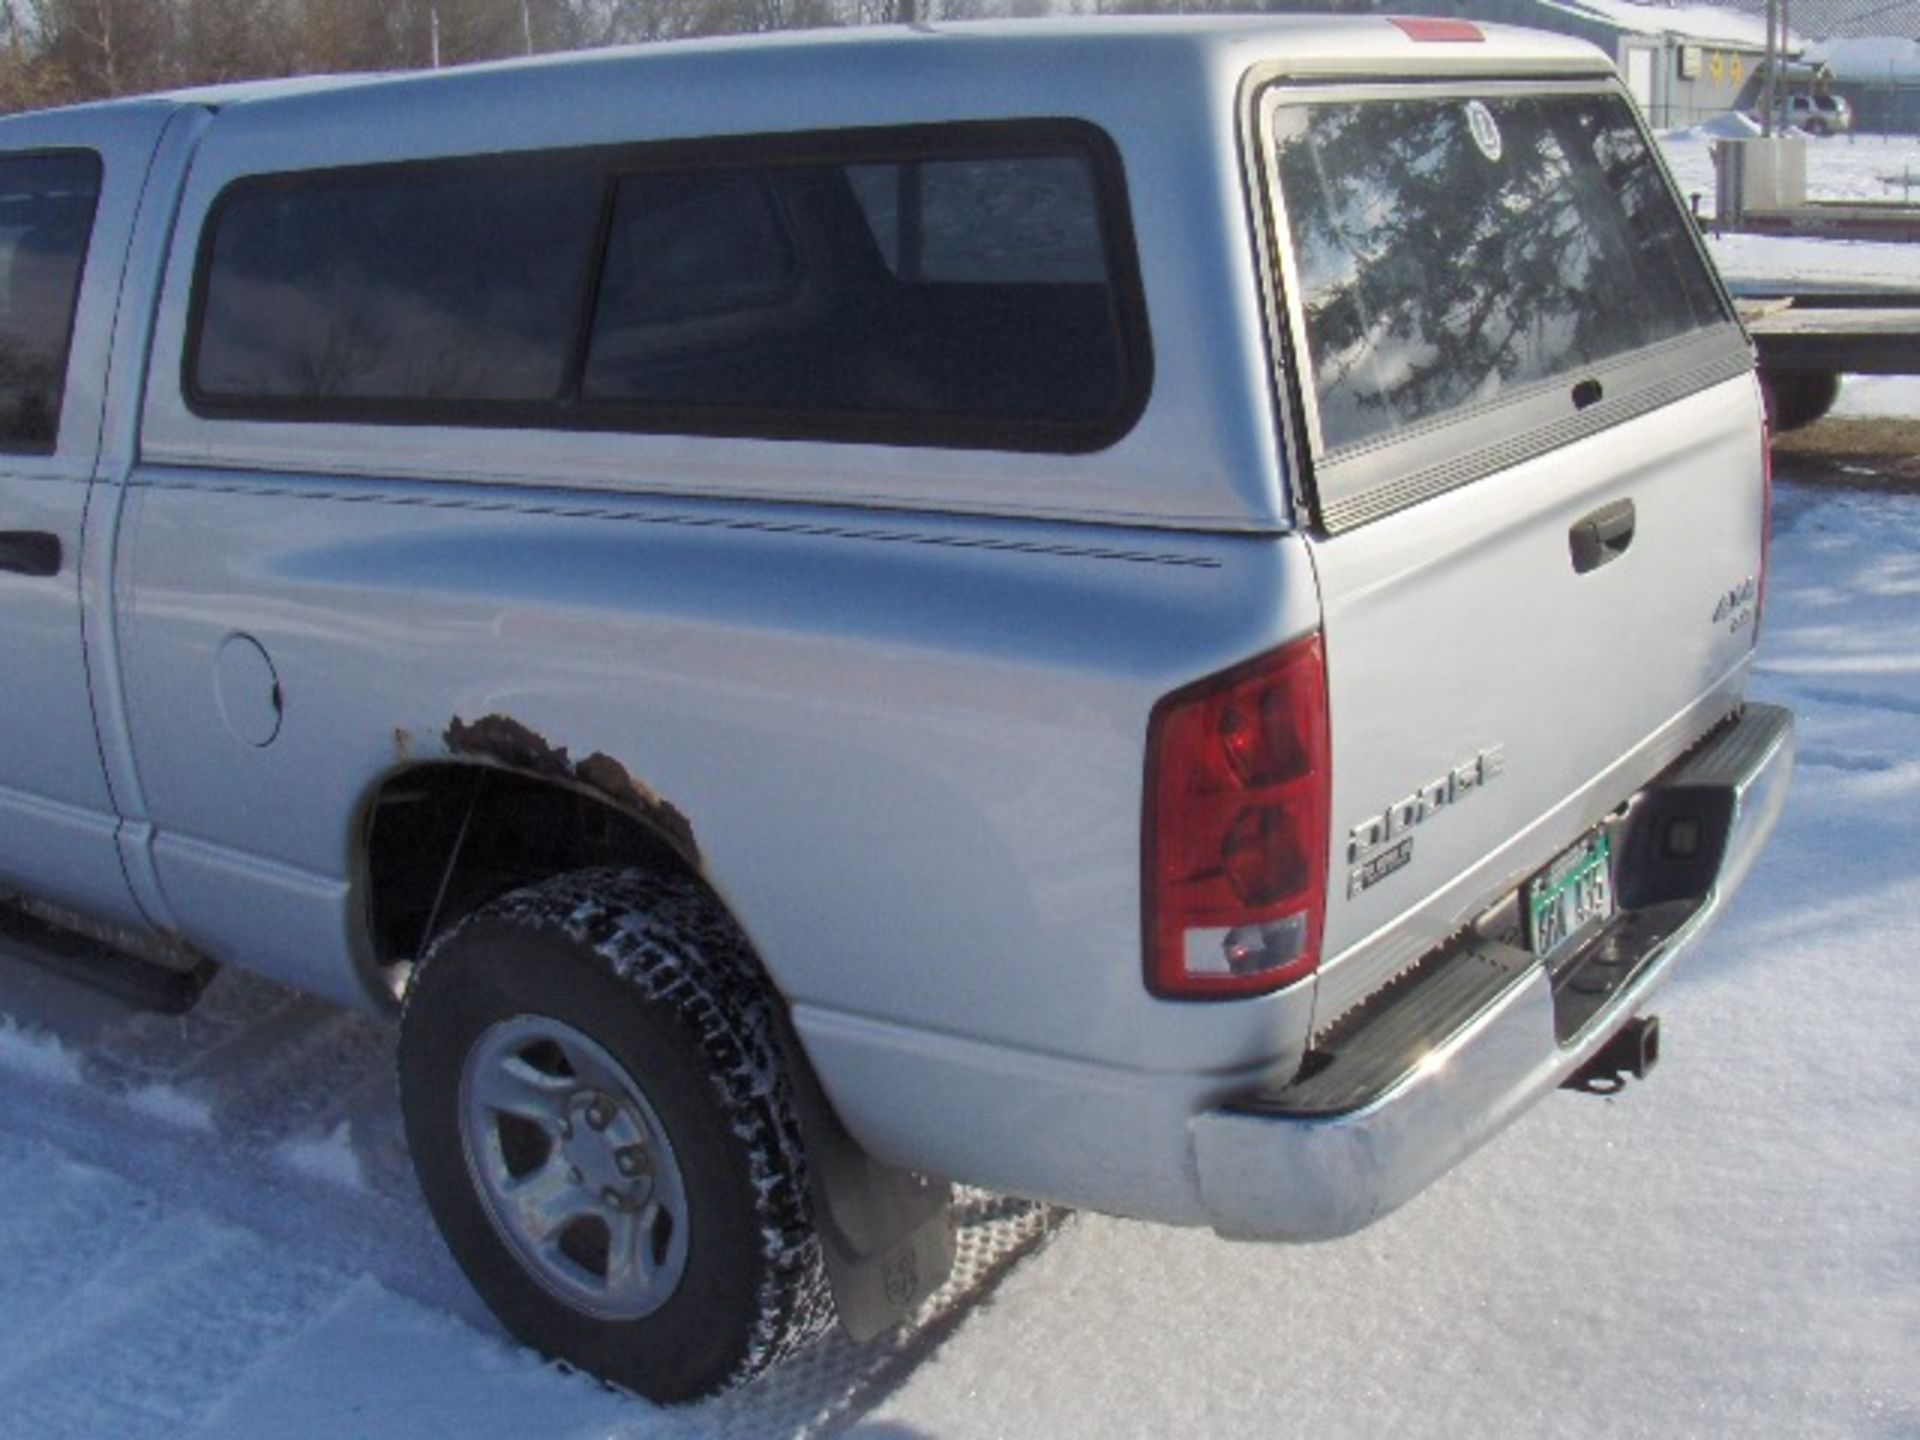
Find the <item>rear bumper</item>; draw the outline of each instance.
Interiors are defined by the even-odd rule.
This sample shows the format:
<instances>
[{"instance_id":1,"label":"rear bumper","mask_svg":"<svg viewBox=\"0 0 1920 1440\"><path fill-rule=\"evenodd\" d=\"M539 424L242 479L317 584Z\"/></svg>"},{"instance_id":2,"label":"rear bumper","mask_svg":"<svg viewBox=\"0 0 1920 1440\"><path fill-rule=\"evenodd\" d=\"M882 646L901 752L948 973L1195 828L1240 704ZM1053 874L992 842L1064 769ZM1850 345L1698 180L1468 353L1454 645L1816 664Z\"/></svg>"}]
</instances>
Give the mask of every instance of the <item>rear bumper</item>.
<instances>
[{"instance_id":1,"label":"rear bumper","mask_svg":"<svg viewBox=\"0 0 1920 1440\"><path fill-rule=\"evenodd\" d=\"M1595 1053L1646 1001L1684 951L1703 934L1747 874L1784 806L1794 755L1792 716L1776 706L1753 705L1639 795L1621 826L1622 867L1653 854L1654 831L1682 812L1707 816L1713 842L1708 865L1649 859L1621 882L1622 913L1609 932L1581 948L1594 956L1595 985L1570 984L1564 965L1556 976L1500 934L1471 936L1365 1018L1324 1071L1281 1088L1252 1092L1191 1120L1203 1202L1214 1229L1233 1238L1301 1240L1331 1238L1357 1230L1390 1213L1485 1142Z\"/></svg>"}]
</instances>

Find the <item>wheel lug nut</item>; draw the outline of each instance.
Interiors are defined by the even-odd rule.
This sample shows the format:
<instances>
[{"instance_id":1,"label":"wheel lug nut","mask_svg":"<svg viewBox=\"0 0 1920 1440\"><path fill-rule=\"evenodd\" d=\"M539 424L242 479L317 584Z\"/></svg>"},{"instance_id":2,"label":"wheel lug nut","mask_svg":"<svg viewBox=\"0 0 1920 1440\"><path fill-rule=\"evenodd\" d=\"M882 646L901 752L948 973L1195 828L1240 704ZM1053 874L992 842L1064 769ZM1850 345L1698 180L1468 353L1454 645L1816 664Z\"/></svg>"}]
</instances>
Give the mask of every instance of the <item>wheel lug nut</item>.
<instances>
[{"instance_id":1,"label":"wheel lug nut","mask_svg":"<svg viewBox=\"0 0 1920 1440\"><path fill-rule=\"evenodd\" d=\"M619 1192L609 1187L602 1190L601 1199L610 1207L616 1209L623 1208L623 1198Z\"/></svg>"},{"instance_id":2,"label":"wheel lug nut","mask_svg":"<svg viewBox=\"0 0 1920 1440\"><path fill-rule=\"evenodd\" d=\"M603 1102L595 1102L588 1111L588 1119L593 1128L597 1130L603 1130L610 1124L613 1117L611 1108Z\"/></svg>"},{"instance_id":3,"label":"wheel lug nut","mask_svg":"<svg viewBox=\"0 0 1920 1440\"><path fill-rule=\"evenodd\" d=\"M635 1177L647 1169L645 1153L638 1147L629 1147L618 1152L616 1163L622 1176Z\"/></svg>"}]
</instances>

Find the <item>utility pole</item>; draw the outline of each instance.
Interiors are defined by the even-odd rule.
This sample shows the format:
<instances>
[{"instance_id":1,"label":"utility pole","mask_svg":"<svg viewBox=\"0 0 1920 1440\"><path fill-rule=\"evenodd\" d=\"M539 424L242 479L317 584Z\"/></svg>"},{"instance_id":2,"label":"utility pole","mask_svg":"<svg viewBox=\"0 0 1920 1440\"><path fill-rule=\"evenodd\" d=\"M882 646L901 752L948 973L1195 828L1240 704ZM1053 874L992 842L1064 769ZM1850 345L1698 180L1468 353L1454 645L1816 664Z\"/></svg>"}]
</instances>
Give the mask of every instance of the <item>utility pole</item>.
<instances>
[{"instance_id":1,"label":"utility pole","mask_svg":"<svg viewBox=\"0 0 1920 1440\"><path fill-rule=\"evenodd\" d=\"M1780 0L1779 45L1783 82L1786 80L1787 52L1790 42L1790 0ZM1783 83L1778 91L1778 99L1784 106L1788 87Z\"/></svg>"},{"instance_id":2,"label":"utility pole","mask_svg":"<svg viewBox=\"0 0 1920 1440\"><path fill-rule=\"evenodd\" d=\"M436 70L441 67L440 28L437 6L430 6L430 49L431 67Z\"/></svg>"},{"instance_id":3,"label":"utility pole","mask_svg":"<svg viewBox=\"0 0 1920 1440\"><path fill-rule=\"evenodd\" d=\"M521 11L526 55L533 56L534 48L530 16L530 0L521 0Z\"/></svg>"},{"instance_id":4,"label":"utility pole","mask_svg":"<svg viewBox=\"0 0 1920 1440\"><path fill-rule=\"evenodd\" d=\"M1761 95L1763 136L1770 138L1773 134L1776 103L1778 22L1781 0L1767 0L1767 33L1765 62L1766 70Z\"/></svg>"}]
</instances>

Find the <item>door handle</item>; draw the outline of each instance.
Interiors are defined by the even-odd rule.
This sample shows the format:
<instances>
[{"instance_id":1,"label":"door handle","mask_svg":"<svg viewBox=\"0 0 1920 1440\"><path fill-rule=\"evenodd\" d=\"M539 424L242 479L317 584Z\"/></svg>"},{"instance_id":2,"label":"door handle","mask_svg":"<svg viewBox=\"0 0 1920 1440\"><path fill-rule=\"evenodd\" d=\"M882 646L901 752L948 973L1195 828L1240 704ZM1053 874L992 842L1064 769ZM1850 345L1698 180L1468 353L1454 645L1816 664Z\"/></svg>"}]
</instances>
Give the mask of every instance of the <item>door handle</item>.
<instances>
[{"instance_id":1,"label":"door handle","mask_svg":"<svg viewBox=\"0 0 1920 1440\"><path fill-rule=\"evenodd\" d=\"M34 531L0 531L0 570L38 577L50 577L59 574L62 561L62 546L58 536L50 532Z\"/></svg>"},{"instance_id":2,"label":"door handle","mask_svg":"<svg viewBox=\"0 0 1920 1440\"><path fill-rule=\"evenodd\" d=\"M1571 558L1576 574L1586 574L1615 559L1629 549L1635 530L1635 507L1630 498L1605 505L1577 522L1569 532Z\"/></svg>"}]
</instances>

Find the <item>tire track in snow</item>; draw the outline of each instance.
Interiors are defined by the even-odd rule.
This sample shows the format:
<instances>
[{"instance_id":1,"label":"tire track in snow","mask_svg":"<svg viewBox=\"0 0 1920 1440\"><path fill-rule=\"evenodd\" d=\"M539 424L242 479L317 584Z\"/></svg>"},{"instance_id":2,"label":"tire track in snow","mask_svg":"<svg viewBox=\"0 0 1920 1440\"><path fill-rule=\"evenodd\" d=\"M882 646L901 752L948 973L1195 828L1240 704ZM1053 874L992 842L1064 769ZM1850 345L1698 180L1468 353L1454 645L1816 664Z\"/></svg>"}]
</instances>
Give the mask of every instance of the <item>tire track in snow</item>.
<instances>
[{"instance_id":1,"label":"tire track in snow","mask_svg":"<svg viewBox=\"0 0 1920 1440\"><path fill-rule=\"evenodd\" d=\"M179 1064L166 1064L157 1051L139 1065L125 1065L113 1035L78 1055L81 1083L50 1082L0 1048L11 1112L4 1126L10 1143L36 1143L74 1163L104 1171L164 1213L193 1212L246 1231L291 1253L338 1257L340 1265L373 1275L389 1290L489 1330L492 1323L443 1249L405 1167L360 1160L399 1143L385 1068L362 1074L359 1046L334 1051L340 1070L326 1076L312 1046L300 1046L292 1069L278 1062L280 1027L269 1023L244 1048L228 1046L229 1065L205 1071L185 1038ZM284 1122L304 1113L327 1113L312 1097L282 1103L271 1098L300 1072L330 1100L356 1096L368 1108L347 1119L346 1157L375 1182L351 1186L314 1178L289 1164L284 1147L298 1139L324 1143L324 1134L262 1120L277 1111ZM183 1100L179 1114L204 1113L209 1124L173 1124L140 1101L156 1084ZM131 1021L141 1035L178 1024L169 1018L141 1014Z\"/></svg>"},{"instance_id":2,"label":"tire track in snow","mask_svg":"<svg viewBox=\"0 0 1920 1440\"><path fill-rule=\"evenodd\" d=\"M6 1263L0 1266L0 1355L9 1364L44 1332L48 1316L103 1266L111 1265L161 1223L160 1209L151 1196L104 1171L78 1165L53 1146L9 1136L0 1142L0 1244L4 1244Z\"/></svg>"},{"instance_id":3,"label":"tire track in snow","mask_svg":"<svg viewBox=\"0 0 1920 1440\"><path fill-rule=\"evenodd\" d=\"M196 1424L254 1362L306 1326L312 1316L350 1283L347 1275L293 1258L248 1232L187 1212L168 1217L115 1256L45 1314L30 1343L13 1347L0 1362L0 1413L25 1436L113 1436L131 1440L178 1436ZM84 1391L75 1391L74 1377L84 1376ZM84 1233L68 1243L86 1244Z\"/></svg>"}]
</instances>

